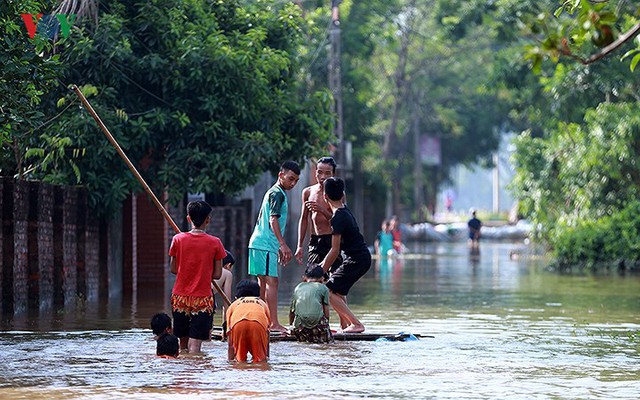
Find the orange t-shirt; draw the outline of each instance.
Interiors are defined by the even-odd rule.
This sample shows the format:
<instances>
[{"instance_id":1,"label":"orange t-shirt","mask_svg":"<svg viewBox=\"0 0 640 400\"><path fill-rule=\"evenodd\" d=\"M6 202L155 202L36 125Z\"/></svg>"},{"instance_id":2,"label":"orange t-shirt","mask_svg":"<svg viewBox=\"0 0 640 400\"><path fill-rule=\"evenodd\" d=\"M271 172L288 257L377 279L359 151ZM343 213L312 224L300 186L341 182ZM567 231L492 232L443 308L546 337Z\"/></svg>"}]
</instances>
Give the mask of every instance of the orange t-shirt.
<instances>
[{"instance_id":1,"label":"orange t-shirt","mask_svg":"<svg viewBox=\"0 0 640 400\"><path fill-rule=\"evenodd\" d=\"M265 330L269 330L270 321L268 305L264 301L257 297L243 297L234 301L230 306L226 313L227 321L227 330L230 332L235 324L243 320L249 320L258 322Z\"/></svg>"},{"instance_id":2,"label":"orange t-shirt","mask_svg":"<svg viewBox=\"0 0 640 400\"><path fill-rule=\"evenodd\" d=\"M214 236L206 234L195 234L188 232L183 232L174 236L172 242L169 252L169 255L176 258L177 273L175 282L172 293L175 295L186 296L196 296L201 297L212 296L211 284L214 264L214 260L221 260L227 255L220 239Z\"/></svg>"}]
</instances>

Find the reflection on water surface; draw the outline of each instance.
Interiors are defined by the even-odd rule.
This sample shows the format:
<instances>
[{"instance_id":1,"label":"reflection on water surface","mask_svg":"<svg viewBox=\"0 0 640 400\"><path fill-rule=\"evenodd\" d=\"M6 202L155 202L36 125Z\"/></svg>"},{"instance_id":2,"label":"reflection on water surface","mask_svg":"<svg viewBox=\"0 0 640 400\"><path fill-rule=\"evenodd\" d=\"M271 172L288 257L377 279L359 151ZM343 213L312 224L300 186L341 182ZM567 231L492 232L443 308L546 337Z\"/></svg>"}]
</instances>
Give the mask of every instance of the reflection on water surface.
<instances>
[{"instance_id":1,"label":"reflection on water surface","mask_svg":"<svg viewBox=\"0 0 640 400\"><path fill-rule=\"evenodd\" d=\"M266 365L240 365L226 362L226 345L217 341L203 344L204 355L169 360L156 358L148 322L152 314L169 306L156 298L96 306L88 305L73 312L17 318L3 322L0 343L0 398L233 398L374 397L399 398L636 398L640 390L640 278L636 276L601 275L566 276L544 271L544 260L509 259L513 244L482 243L480 255L470 254L465 244L425 245L420 249L426 256L377 262L366 277L354 287L349 304L371 332L397 333L401 331L434 335L436 338L410 342L343 342L332 345L312 345L289 342L272 343L272 358ZM284 323L288 301L302 270L291 265L282 272L280 316Z\"/></svg>"}]
</instances>

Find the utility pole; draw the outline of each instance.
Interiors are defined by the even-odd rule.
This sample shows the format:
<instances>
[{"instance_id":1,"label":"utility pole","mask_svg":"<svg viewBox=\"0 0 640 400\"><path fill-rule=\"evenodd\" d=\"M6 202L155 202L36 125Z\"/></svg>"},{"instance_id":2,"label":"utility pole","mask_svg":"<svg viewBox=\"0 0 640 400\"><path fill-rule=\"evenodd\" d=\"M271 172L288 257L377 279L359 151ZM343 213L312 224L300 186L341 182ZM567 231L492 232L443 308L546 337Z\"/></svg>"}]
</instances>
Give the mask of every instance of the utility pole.
<instances>
[{"instance_id":1,"label":"utility pole","mask_svg":"<svg viewBox=\"0 0 640 400\"><path fill-rule=\"evenodd\" d=\"M334 127L334 133L338 141L336 156L338 167L344 178L348 178L350 173L350 168L347 155L347 145L344 140L343 123L342 94L341 71L341 35L339 11L338 7L342 0L332 0L332 19L330 33L329 76L329 88L333 94L334 102L334 111L336 115L336 119Z\"/></svg>"},{"instance_id":2,"label":"utility pole","mask_svg":"<svg viewBox=\"0 0 640 400\"><path fill-rule=\"evenodd\" d=\"M498 150L493 155L493 162L494 166L492 172L492 212L497 214L500 210L500 196L499 189L500 191L499 172L499 159Z\"/></svg>"},{"instance_id":3,"label":"utility pole","mask_svg":"<svg viewBox=\"0 0 640 400\"><path fill-rule=\"evenodd\" d=\"M341 26L339 11L339 6L342 0L331 0L331 7L330 47L328 72L329 88L333 94L334 102L334 110L336 117L334 128L334 134L338 141L337 150L335 154L335 158L338 166L337 171L340 176L345 180L349 200L356 218L364 224L364 204L363 193L364 189L362 180L354 176L359 172L354 170L353 163L351 157L351 142L345 140L343 126L343 105L341 71Z\"/></svg>"},{"instance_id":4,"label":"utility pole","mask_svg":"<svg viewBox=\"0 0 640 400\"><path fill-rule=\"evenodd\" d=\"M422 92L419 96L414 96L411 106L412 129L414 136L414 204L416 208L418 221L424 220L423 210L425 201L424 200L423 169L421 157L421 145L420 140L421 134L420 132L419 107L418 101L422 98Z\"/></svg>"}]
</instances>

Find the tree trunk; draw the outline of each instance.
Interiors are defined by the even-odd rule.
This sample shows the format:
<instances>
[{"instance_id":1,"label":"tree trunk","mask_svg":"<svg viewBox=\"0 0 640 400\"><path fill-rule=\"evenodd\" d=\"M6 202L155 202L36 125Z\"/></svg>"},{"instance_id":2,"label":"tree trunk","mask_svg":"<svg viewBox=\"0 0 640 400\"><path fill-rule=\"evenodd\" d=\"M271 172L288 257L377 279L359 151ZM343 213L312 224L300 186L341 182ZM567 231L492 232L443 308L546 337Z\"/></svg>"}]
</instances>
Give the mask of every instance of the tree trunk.
<instances>
[{"instance_id":1,"label":"tree trunk","mask_svg":"<svg viewBox=\"0 0 640 400\"><path fill-rule=\"evenodd\" d=\"M391 121L390 125L384 137L383 148L383 159L388 165L391 160L397 156L396 146L397 138L397 128L401 109L404 105L406 100L406 90L407 84L406 71L412 27L414 18L413 15L406 20L406 25L401 27L402 33L400 50L398 56L398 64L393 76L395 89L393 109ZM401 173L397 165L396 170L392 172L391 176L393 181L388 187L387 200L387 217L390 213L398 214L400 209L400 186L398 180ZM412 0L407 8L411 13L415 8L416 0Z\"/></svg>"}]
</instances>

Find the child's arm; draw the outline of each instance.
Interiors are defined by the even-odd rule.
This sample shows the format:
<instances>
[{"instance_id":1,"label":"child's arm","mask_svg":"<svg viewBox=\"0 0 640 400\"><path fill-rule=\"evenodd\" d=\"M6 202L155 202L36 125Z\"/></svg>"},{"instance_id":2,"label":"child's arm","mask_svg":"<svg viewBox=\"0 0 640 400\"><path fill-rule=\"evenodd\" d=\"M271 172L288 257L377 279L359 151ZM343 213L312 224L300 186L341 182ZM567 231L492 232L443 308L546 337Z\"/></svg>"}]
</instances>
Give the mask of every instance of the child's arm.
<instances>
[{"instance_id":1,"label":"child's arm","mask_svg":"<svg viewBox=\"0 0 640 400\"><path fill-rule=\"evenodd\" d=\"M222 288L225 293L229 299L231 299L232 285L233 276L230 270L229 273L223 283Z\"/></svg>"},{"instance_id":2,"label":"child's arm","mask_svg":"<svg viewBox=\"0 0 640 400\"><path fill-rule=\"evenodd\" d=\"M171 256L170 259L170 270L174 275L177 274L177 270L176 259L174 256Z\"/></svg>"},{"instance_id":3,"label":"child's arm","mask_svg":"<svg viewBox=\"0 0 640 400\"><path fill-rule=\"evenodd\" d=\"M295 313L292 311L290 311L289 314L289 325L292 325L295 318Z\"/></svg>"},{"instance_id":4,"label":"child's arm","mask_svg":"<svg viewBox=\"0 0 640 400\"><path fill-rule=\"evenodd\" d=\"M301 214L298 226L298 239L297 248L295 253L295 257L298 263L302 265L303 259L304 250L303 248L304 240L306 236L308 227L308 223L310 214L305 204L308 198L309 192L308 187L302 191L302 205Z\"/></svg>"},{"instance_id":5,"label":"child's arm","mask_svg":"<svg viewBox=\"0 0 640 400\"><path fill-rule=\"evenodd\" d=\"M225 311L224 319L225 319L224 333L223 337L226 337L228 342L228 360L232 362L235 358L235 351L231 336L229 335L228 329L231 317L235 309L235 303L232 303Z\"/></svg>"},{"instance_id":6,"label":"child's arm","mask_svg":"<svg viewBox=\"0 0 640 400\"><path fill-rule=\"evenodd\" d=\"M325 258L320 264L320 265L326 273L329 269L338 256L340 252L341 234L332 234L332 245L331 249Z\"/></svg>"},{"instance_id":7,"label":"child's arm","mask_svg":"<svg viewBox=\"0 0 640 400\"><path fill-rule=\"evenodd\" d=\"M324 315L327 319L328 321L330 314L329 305L325 304L323 304L323 309Z\"/></svg>"},{"instance_id":8,"label":"child's arm","mask_svg":"<svg viewBox=\"0 0 640 400\"><path fill-rule=\"evenodd\" d=\"M214 266L212 274L212 281L213 281L220 278L222 273L222 259L220 259L214 261Z\"/></svg>"},{"instance_id":9,"label":"child's arm","mask_svg":"<svg viewBox=\"0 0 640 400\"><path fill-rule=\"evenodd\" d=\"M230 335L228 338L228 359L229 361L233 361L235 358L235 351L232 338Z\"/></svg>"},{"instance_id":10,"label":"child's arm","mask_svg":"<svg viewBox=\"0 0 640 400\"><path fill-rule=\"evenodd\" d=\"M280 244L281 261L282 265L286 265L291 259L293 254L288 246L281 233L278 217L274 215L270 217L270 226Z\"/></svg>"}]
</instances>

